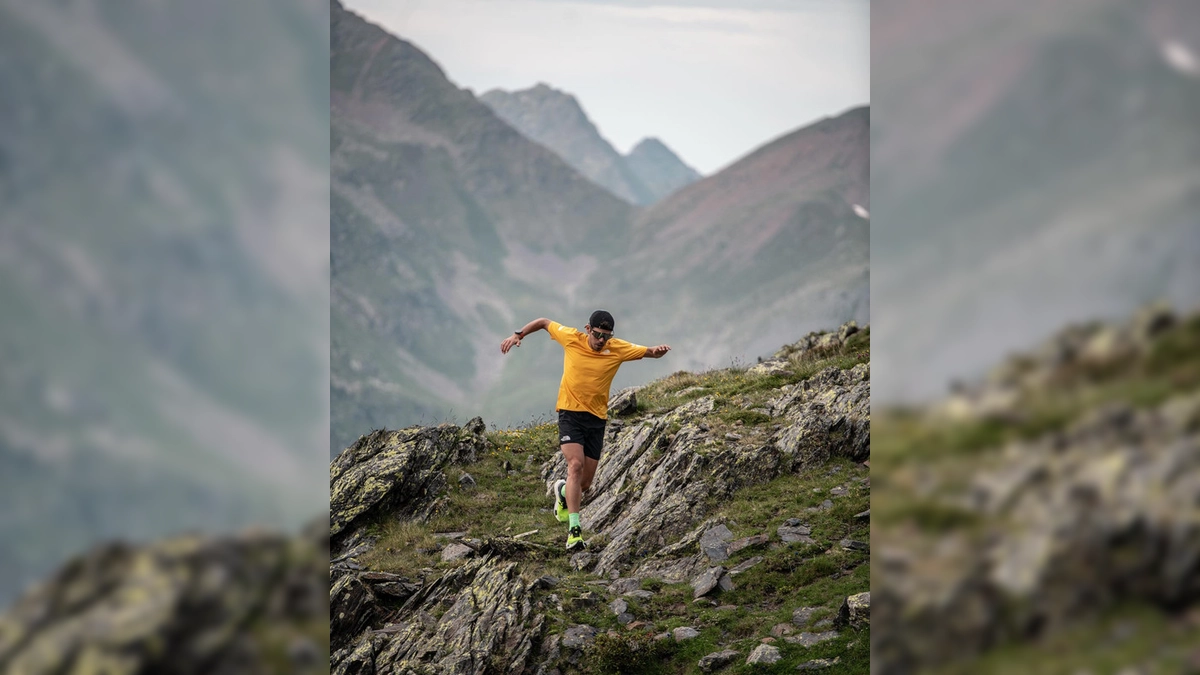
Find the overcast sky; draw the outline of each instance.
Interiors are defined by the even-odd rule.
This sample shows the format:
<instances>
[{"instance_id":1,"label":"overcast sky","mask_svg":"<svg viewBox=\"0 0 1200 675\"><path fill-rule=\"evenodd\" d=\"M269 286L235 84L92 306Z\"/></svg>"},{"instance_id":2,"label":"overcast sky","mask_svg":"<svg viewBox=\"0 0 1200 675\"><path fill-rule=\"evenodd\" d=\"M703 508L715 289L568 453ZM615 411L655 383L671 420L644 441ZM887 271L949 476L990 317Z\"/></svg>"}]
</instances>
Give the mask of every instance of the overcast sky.
<instances>
[{"instance_id":1,"label":"overcast sky","mask_svg":"<svg viewBox=\"0 0 1200 675\"><path fill-rule=\"evenodd\" d=\"M624 154L646 136L657 136L699 172L709 175L765 143L817 120L869 102L869 0L657 0L652 3L633 0L345 0L345 6L419 47L438 63L454 83L480 94L492 88L518 91L542 82L574 95L605 138Z\"/></svg>"}]
</instances>

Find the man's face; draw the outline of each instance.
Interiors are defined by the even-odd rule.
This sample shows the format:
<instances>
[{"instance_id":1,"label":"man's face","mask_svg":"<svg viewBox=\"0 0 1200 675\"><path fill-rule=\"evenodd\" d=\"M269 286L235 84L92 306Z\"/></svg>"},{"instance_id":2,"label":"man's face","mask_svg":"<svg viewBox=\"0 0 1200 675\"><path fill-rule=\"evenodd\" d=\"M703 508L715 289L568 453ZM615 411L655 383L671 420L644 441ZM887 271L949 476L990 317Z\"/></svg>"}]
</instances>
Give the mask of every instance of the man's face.
<instances>
[{"instance_id":1,"label":"man's face","mask_svg":"<svg viewBox=\"0 0 1200 675\"><path fill-rule=\"evenodd\" d=\"M613 336L613 332L606 329L594 328L589 324L585 326L585 331L588 335L588 342L590 347L595 351L599 351L603 349L609 340Z\"/></svg>"}]
</instances>

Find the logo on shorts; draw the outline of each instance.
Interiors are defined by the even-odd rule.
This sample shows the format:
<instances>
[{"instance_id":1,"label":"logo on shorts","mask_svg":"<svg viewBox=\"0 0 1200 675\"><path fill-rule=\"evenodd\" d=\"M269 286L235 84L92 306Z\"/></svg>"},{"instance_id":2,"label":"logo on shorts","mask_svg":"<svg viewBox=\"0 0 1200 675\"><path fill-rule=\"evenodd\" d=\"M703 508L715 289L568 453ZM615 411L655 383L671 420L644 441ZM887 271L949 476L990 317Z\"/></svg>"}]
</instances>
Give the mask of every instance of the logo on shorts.
<instances>
[{"instance_id":1,"label":"logo on shorts","mask_svg":"<svg viewBox=\"0 0 1200 675\"><path fill-rule=\"evenodd\" d=\"M559 440L563 442L570 441L571 439L569 435L565 435Z\"/></svg>"}]
</instances>

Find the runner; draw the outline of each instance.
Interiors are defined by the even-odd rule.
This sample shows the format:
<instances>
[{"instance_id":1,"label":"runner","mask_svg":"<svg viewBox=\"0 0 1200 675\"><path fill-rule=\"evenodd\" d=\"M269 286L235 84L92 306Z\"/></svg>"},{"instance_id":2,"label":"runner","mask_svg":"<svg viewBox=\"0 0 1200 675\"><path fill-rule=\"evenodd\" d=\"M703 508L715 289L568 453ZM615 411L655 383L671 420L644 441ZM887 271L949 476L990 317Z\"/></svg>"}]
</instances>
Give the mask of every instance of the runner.
<instances>
[{"instance_id":1,"label":"runner","mask_svg":"<svg viewBox=\"0 0 1200 675\"><path fill-rule=\"evenodd\" d=\"M583 493L589 489L601 456L607 415L607 406L611 384L622 362L645 358L660 358L672 349L666 345L645 347L614 337L615 322L610 312L598 310L593 312L583 332L544 318L535 319L501 343L501 353L506 354L514 347L519 347L522 339L534 332L545 329L564 349L564 366L557 402L560 448L566 460L568 472L565 480L559 479L554 486L555 508L557 520L568 523L567 551L585 546L579 521L579 511Z\"/></svg>"}]
</instances>

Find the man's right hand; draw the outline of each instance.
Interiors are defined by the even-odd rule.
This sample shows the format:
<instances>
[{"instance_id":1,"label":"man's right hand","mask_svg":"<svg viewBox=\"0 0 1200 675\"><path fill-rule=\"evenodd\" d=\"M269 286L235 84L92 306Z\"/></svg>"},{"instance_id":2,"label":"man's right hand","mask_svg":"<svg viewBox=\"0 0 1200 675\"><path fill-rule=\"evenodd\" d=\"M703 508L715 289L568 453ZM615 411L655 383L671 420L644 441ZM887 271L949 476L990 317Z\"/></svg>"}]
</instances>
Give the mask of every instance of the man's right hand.
<instances>
[{"instance_id":1,"label":"man's right hand","mask_svg":"<svg viewBox=\"0 0 1200 675\"><path fill-rule=\"evenodd\" d=\"M511 334L501 343L500 347L502 354L507 354L509 350L515 346L519 348L521 340L516 334Z\"/></svg>"}]
</instances>

